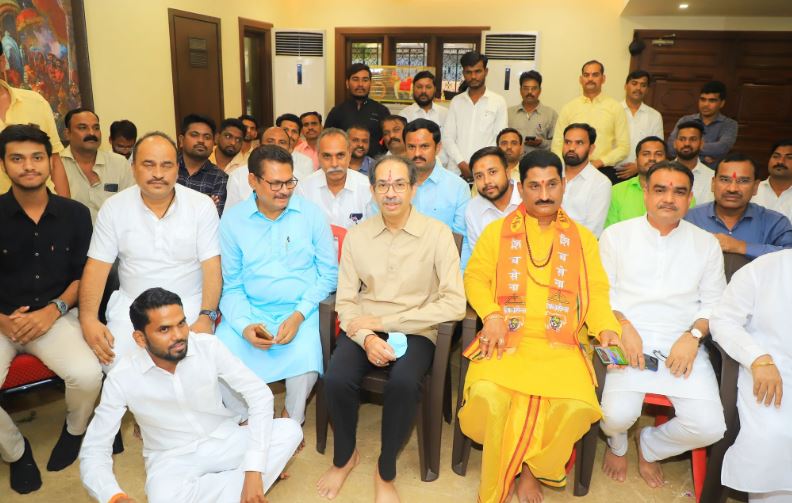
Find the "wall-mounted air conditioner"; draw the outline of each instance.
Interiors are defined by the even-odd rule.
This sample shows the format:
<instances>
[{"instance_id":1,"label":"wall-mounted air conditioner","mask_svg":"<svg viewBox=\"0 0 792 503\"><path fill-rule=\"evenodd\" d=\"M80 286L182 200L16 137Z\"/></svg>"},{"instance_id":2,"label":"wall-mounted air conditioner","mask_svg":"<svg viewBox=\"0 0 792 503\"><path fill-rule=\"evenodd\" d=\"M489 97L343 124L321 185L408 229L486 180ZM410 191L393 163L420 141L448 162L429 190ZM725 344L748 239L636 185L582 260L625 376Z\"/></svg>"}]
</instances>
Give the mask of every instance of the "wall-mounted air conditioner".
<instances>
[{"instance_id":1,"label":"wall-mounted air conditioner","mask_svg":"<svg viewBox=\"0 0 792 503\"><path fill-rule=\"evenodd\" d=\"M275 43L275 54L273 60L273 96L275 117L285 113L293 113L299 115L304 112L317 111L324 116L326 111L325 104L326 75L325 60L325 32L321 30L296 30L274 29Z\"/></svg>"},{"instance_id":2,"label":"wall-mounted air conditioner","mask_svg":"<svg viewBox=\"0 0 792 503\"><path fill-rule=\"evenodd\" d=\"M487 88L491 89L505 98L507 105L511 106L521 102L519 90L519 76L526 71L537 69L539 32L505 32L483 31L482 36L482 51L488 58L488 65Z\"/></svg>"}]
</instances>

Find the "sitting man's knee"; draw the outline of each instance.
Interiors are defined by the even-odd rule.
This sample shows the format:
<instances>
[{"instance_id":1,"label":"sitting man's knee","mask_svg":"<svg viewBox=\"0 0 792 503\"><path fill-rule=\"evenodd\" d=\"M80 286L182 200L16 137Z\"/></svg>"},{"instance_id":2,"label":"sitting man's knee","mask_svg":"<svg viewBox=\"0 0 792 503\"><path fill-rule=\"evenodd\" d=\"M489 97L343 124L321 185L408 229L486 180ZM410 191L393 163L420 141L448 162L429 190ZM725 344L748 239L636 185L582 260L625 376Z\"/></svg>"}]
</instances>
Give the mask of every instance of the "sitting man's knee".
<instances>
[{"instance_id":1,"label":"sitting man's knee","mask_svg":"<svg viewBox=\"0 0 792 503\"><path fill-rule=\"evenodd\" d=\"M712 401L695 409L695 411L689 412L682 416L677 416L681 421L683 426L688 432L691 438L696 440L702 446L710 445L723 438L726 428L723 410L720 402L716 402Z\"/></svg>"}]
</instances>

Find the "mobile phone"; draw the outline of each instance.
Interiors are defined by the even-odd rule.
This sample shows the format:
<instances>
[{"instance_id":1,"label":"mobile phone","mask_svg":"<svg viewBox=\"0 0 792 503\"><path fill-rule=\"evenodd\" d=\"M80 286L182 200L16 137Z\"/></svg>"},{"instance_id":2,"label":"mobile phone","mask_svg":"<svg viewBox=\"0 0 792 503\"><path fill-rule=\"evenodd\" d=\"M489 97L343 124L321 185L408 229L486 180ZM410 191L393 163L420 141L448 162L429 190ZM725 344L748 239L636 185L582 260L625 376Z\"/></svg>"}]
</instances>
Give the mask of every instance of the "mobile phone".
<instances>
[{"instance_id":1,"label":"mobile phone","mask_svg":"<svg viewBox=\"0 0 792 503\"><path fill-rule=\"evenodd\" d=\"M645 365L645 369L656 372L658 371L658 360L656 357L645 354L644 355Z\"/></svg>"},{"instance_id":2,"label":"mobile phone","mask_svg":"<svg viewBox=\"0 0 792 503\"><path fill-rule=\"evenodd\" d=\"M629 363L621 348L617 346L610 346L606 347L596 346L595 350L602 363L606 365L628 365Z\"/></svg>"},{"instance_id":3,"label":"mobile phone","mask_svg":"<svg viewBox=\"0 0 792 503\"><path fill-rule=\"evenodd\" d=\"M272 340L276 337L262 324L258 326L259 330L255 330L256 337L266 339ZM263 335L260 333L263 332Z\"/></svg>"}]
</instances>

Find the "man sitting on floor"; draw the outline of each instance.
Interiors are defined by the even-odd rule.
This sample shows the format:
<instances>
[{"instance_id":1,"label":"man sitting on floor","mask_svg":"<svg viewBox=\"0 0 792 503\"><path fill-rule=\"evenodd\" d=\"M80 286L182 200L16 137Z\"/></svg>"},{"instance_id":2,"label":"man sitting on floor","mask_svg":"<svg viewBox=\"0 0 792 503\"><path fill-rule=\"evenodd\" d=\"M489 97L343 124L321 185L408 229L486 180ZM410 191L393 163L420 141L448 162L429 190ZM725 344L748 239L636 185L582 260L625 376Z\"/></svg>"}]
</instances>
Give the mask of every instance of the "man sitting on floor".
<instances>
[{"instance_id":1,"label":"man sitting on floor","mask_svg":"<svg viewBox=\"0 0 792 503\"><path fill-rule=\"evenodd\" d=\"M628 440L628 430L640 416L646 393L666 395L674 407L675 417L661 426L644 428L636 434L639 473L652 489L665 483L659 461L715 442L723 436L725 425L716 377L700 339L707 336L709 315L725 288L723 257L718 241L710 234L682 219L692 199L693 174L681 163L664 161L656 164L648 171L644 190L647 215L615 224L603 232L600 242L603 263L611 284L611 302L616 316L622 325L622 340L630 366L608 372L602 396L603 419L600 427L609 438L603 466L606 475L619 482L626 480ZM655 357L659 362L657 371L646 370L644 353Z\"/></svg>"},{"instance_id":2,"label":"man sitting on floor","mask_svg":"<svg viewBox=\"0 0 792 503\"><path fill-rule=\"evenodd\" d=\"M138 348L110 371L104 383L101 401L90 424L80 454L80 478L92 497L101 502L119 503L133 501L122 490L113 473L111 443L128 408L140 427L146 470L146 494L150 502L263 502L265 493L277 478L300 443L302 435L299 425L291 419L273 419L273 397L270 389L212 335L191 333L179 296L162 288L151 288L140 294L130 306L129 313L134 330L133 337ZM248 408L247 424L239 425L240 418L222 405L219 379L245 398Z\"/></svg>"},{"instance_id":3,"label":"man sitting on floor","mask_svg":"<svg viewBox=\"0 0 792 503\"><path fill-rule=\"evenodd\" d=\"M409 161L401 157L387 156L377 161L370 172L371 187L379 212L351 229L344 240L336 301L336 308L343 329L325 375L325 388L329 412L334 428L334 464L320 479L317 485L320 495L332 500L338 495L344 482L361 458L356 447L356 431L360 399L359 386L366 373L376 368L388 368L390 377L385 387L381 431L382 444L374 477L376 502L399 502L394 482L396 475L396 457L413 426L421 393L421 381L432 364L438 323L461 319L465 313L465 301L457 250L449 227L419 212L411 203L416 192L417 168Z\"/></svg>"},{"instance_id":4,"label":"man sitting on floor","mask_svg":"<svg viewBox=\"0 0 792 503\"><path fill-rule=\"evenodd\" d=\"M596 379L587 353L580 347L579 334L583 327L604 346L619 345L619 327L610 308L607 279L599 258L596 239L588 229L570 219L561 207L564 190L561 160L552 152L536 150L526 155L520 162L522 204L507 216L490 224L481 235L465 271L465 291L471 305L484 321L483 330L463 354L471 360L464 385L464 404L459 413L460 426L465 434L484 447L478 501L484 503L506 502L515 491L520 502L537 503L543 501L541 482L558 488L566 485L565 466L575 444L602 415L595 393Z\"/></svg>"}]
</instances>

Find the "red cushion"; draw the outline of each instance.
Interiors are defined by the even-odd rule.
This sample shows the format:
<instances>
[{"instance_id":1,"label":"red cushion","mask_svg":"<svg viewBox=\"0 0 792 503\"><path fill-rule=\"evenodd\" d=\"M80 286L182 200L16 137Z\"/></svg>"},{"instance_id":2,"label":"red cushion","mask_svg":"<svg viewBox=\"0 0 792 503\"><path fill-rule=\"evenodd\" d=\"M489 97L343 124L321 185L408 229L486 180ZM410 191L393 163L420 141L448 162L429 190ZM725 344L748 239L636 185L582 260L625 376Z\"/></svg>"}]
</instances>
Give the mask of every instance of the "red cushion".
<instances>
[{"instance_id":1,"label":"red cushion","mask_svg":"<svg viewBox=\"0 0 792 503\"><path fill-rule=\"evenodd\" d=\"M48 379L55 377L57 376L36 357L28 354L19 354L12 361L5 380L0 390L10 389Z\"/></svg>"}]
</instances>

